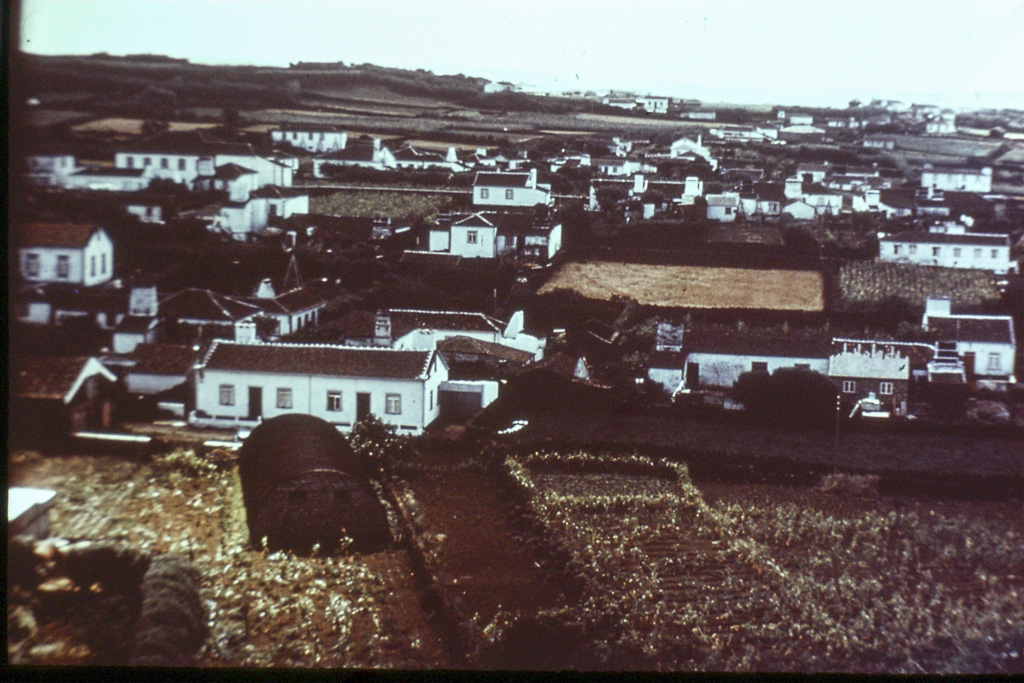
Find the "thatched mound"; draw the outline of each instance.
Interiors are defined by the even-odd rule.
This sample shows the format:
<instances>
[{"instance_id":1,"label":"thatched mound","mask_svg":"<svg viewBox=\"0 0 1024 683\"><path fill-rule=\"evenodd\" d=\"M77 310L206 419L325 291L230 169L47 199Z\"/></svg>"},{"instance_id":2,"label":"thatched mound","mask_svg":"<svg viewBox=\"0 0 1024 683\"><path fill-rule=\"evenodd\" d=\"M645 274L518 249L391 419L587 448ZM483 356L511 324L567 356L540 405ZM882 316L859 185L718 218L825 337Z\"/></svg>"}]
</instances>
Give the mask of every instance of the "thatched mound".
<instances>
[{"instance_id":1,"label":"thatched mound","mask_svg":"<svg viewBox=\"0 0 1024 683\"><path fill-rule=\"evenodd\" d=\"M132 664L138 666L186 666L193 663L193 657L208 637L207 611L199 592L200 577L197 571L187 560L173 555L162 555L153 559L142 583L143 600L136 634Z\"/></svg>"},{"instance_id":2,"label":"thatched mound","mask_svg":"<svg viewBox=\"0 0 1024 683\"><path fill-rule=\"evenodd\" d=\"M323 420L309 415L289 414L268 420L253 430L239 451L239 470L251 542L260 543L265 537L270 548L307 552L317 545L325 552L336 550L342 537L351 537L353 550L376 550L390 542L386 513L370 483L371 467L368 461L354 452L350 445L334 427Z\"/></svg>"}]
</instances>

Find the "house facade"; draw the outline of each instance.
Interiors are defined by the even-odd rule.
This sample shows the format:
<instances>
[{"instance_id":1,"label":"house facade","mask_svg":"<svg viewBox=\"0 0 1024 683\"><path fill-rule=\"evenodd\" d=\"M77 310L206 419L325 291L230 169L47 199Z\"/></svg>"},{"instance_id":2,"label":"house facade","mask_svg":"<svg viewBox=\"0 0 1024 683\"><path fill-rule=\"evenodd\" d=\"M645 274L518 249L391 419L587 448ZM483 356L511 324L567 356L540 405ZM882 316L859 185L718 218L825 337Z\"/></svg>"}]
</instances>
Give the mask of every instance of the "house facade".
<instances>
[{"instance_id":1,"label":"house facade","mask_svg":"<svg viewBox=\"0 0 1024 683\"><path fill-rule=\"evenodd\" d=\"M10 428L13 436L33 442L57 442L75 432L109 427L112 421L111 393L117 378L96 358L86 357L30 358L18 359L14 366L10 396Z\"/></svg>"},{"instance_id":2,"label":"house facade","mask_svg":"<svg viewBox=\"0 0 1024 683\"><path fill-rule=\"evenodd\" d=\"M101 227L81 224L53 224L34 223L22 225L20 231L19 263L21 276L28 282L39 283L66 283L90 287L112 280L114 267L114 252L112 240Z\"/></svg>"},{"instance_id":3,"label":"house facade","mask_svg":"<svg viewBox=\"0 0 1024 683\"><path fill-rule=\"evenodd\" d=\"M431 252L444 252L464 258L494 258L511 254L542 264L550 261L561 249L562 225L552 220L542 219L528 213L478 212L461 218L454 217L440 221L437 226L429 230L428 247Z\"/></svg>"},{"instance_id":4,"label":"house facade","mask_svg":"<svg viewBox=\"0 0 1024 683\"><path fill-rule=\"evenodd\" d=\"M800 367L824 374L828 372L830 337L813 330L805 331L775 332L768 330L739 330L732 328L708 326L688 329L682 351L686 356L684 387L691 390L714 389L731 389L744 372L773 372L778 369Z\"/></svg>"},{"instance_id":5,"label":"house facade","mask_svg":"<svg viewBox=\"0 0 1024 683\"><path fill-rule=\"evenodd\" d=\"M953 168L947 169L927 168L921 172L921 187L934 190L972 192L977 193L990 193L992 189L993 168L985 167L981 169L963 169Z\"/></svg>"},{"instance_id":6,"label":"house facade","mask_svg":"<svg viewBox=\"0 0 1024 683\"><path fill-rule=\"evenodd\" d=\"M344 149L347 145L347 133L333 128L325 128L292 126L282 127L271 132L271 142L277 144L286 144L290 146L300 148L312 153L326 153Z\"/></svg>"},{"instance_id":7,"label":"house facade","mask_svg":"<svg viewBox=\"0 0 1024 683\"><path fill-rule=\"evenodd\" d=\"M707 219L720 222L734 222L739 214L741 209L740 194L733 192L727 192L722 194L708 195L706 197L707 204L706 215Z\"/></svg>"},{"instance_id":8,"label":"house facade","mask_svg":"<svg viewBox=\"0 0 1024 683\"><path fill-rule=\"evenodd\" d=\"M386 147L382 145L380 139L376 138L371 142L359 141L349 145L343 149L313 159L313 175L317 178L329 177L329 168L334 167L352 167L379 170L395 169L397 165L395 155Z\"/></svg>"},{"instance_id":9,"label":"house facade","mask_svg":"<svg viewBox=\"0 0 1024 683\"><path fill-rule=\"evenodd\" d=\"M135 192L147 189L153 177L143 169L132 169L87 167L82 168L63 178L62 186L66 189L73 190L127 192Z\"/></svg>"},{"instance_id":10,"label":"house facade","mask_svg":"<svg viewBox=\"0 0 1024 683\"><path fill-rule=\"evenodd\" d=\"M75 155L68 153L38 153L25 155L26 171L27 178L34 184L46 187L62 187L66 178L78 170Z\"/></svg>"},{"instance_id":11,"label":"house facade","mask_svg":"<svg viewBox=\"0 0 1024 683\"><path fill-rule=\"evenodd\" d=\"M984 269L999 274L1017 271L1017 264L1010 259L1010 245L1008 236L999 234L969 233L962 234L907 231L879 239L879 258L883 261L955 268Z\"/></svg>"},{"instance_id":12,"label":"house facade","mask_svg":"<svg viewBox=\"0 0 1024 683\"><path fill-rule=\"evenodd\" d=\"M911 381L922 375L927 376L927 364L934 354L934 348L926 344L875 341L835 338L833 342L829 359L828 376L836 386L842 404L847 412L861 399L874 399L879 401L886 411L894 415L905 415L909 398Z\"/></svg>"},{"instance_id":13,"label":"house facade","mask_svg":"<svg viewBox=\"0 0 1024 683\"><path fill-rule=\"evenodd\" d=\"M1016 356L1016 342L1013 317L1003 315L969 315L952 313L949 297L929 297L921 326L935 335L940 343L955 344L956 353L962 359L968 377L1014 381L1014 367Z\"/></svg>"},{"instance_id":14,"label":"house facade","mask_svg":"<svg viewBox=\"0 0 1024 683\"><path fill-rule=\"evenodd\" d=\"M530 207L538 205L552 205L551 185L537 183L537 171L533 169L526 173L477 173L473 183L473 205L478 206L517 207Z\"/></svg>"},{"instance_id":15,"label":"house facade","mask_svg":"<svg viewBox=\"0 0 1024 683\"><path fill-rule=\"evenodd\" d=\"M281 344L242 344L217 340L195 371L196 393L195 410L189 417L193 425L226 427L253 426L266 419L289 413L300 413L318 416L343 431L349 431L359 419L372 414L401 434L419 434L440 415L440 385L447 380L447 367L437 351L414 351L317 345Z\"/></svg>"}]
</instances>

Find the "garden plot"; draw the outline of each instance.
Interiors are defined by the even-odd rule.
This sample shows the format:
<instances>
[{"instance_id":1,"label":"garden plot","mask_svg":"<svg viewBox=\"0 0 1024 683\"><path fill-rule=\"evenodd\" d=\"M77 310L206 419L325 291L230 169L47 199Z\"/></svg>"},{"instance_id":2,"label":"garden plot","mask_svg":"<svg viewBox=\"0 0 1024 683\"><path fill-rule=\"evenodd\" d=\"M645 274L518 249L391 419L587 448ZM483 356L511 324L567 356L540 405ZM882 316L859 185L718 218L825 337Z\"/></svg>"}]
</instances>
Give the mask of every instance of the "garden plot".
<instances>
[{"instance_id":1,"label":"garden plot","mask_svg":"<svg viewBox=\"0 0 1024 683\"><path fill-rule=\"evenodd\" d=\"M929 295L951 295L953 308L978 306L990 302L999 301L1000 295L995 276L991 271L868 261L853 261L843 265L839 272L839 287L842 306L873 305L894 297L899 297L916 306L924 306Z\"/></svg>"},{"instance_id":2,"label":"garden plot","mask_svg":"<svg viewBox=\"0 0 1024 683\"><path fill-rule=\"evenodd\" d=\"M189 558L203 576L202 593L210 612L211 637L197 659L200 666L255 666L432 668L447 666L441 635L421 603L407 554L398 547L374 554L307 558L249 548L237 468L218 469L188 452L176 452L144 463L106 456L45 457L32 453L13 453L10 463L11 484L53 488L58 492L50 523L53 535L126 543L152 554L174 552ZM23 653L60 635L52 624L40 624ZM18 663L58 663L44 658L14 660ZM90 663L87 651L75 661Z\"/></svg>"}]
</instances>

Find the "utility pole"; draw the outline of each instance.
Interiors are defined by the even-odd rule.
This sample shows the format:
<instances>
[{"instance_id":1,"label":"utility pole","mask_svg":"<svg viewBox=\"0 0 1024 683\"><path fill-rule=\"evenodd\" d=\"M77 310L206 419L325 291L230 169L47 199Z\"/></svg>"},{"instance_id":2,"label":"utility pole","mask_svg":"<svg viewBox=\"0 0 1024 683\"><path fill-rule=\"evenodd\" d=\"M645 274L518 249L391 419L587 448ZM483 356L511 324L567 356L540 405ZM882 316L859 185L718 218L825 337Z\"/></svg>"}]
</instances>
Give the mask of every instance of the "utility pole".
<instances>
[{"instance_id":1,"label":"utility pole","mask_svg":"<svg viewBox=\"0 0 1024 683\"><path fill-rule=\"evenodd\" d=\"M836 415L834 435L834 472L838 467L839 433L840 420L841 414L841 393L837 390L836 401L836 409L835 413Z\"/></svg>"}]
</instances>

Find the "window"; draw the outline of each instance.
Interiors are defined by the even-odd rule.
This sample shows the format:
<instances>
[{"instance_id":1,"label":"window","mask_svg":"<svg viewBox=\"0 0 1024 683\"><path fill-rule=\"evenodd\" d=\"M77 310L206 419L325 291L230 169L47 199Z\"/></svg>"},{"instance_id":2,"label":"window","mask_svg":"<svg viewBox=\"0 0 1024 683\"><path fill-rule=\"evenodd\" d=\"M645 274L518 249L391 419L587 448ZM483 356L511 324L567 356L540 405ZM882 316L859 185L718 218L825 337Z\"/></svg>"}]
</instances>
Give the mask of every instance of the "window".
<instances>
[{"instance_id":1,"label":"window","mask_svg":"<svg viewBox=\"0 0 1024 683\"><path fill-rule=\"evenodd\" d=\"M143 167L147 167L152 164L152 159L149 157L145 157L143 163Z\"/></svg>"},{"instance_id":2,"label":"window","mask_svg":"<svg viewBox=\"0 0 1024 683\"><path fill-rule=\"evenodd\" d=\"M178 170L181 171L185 171L186 169L186 160L183 158L178 160Z\"/></svg>"},{"instance_id":3,"label":"window","mask_svg":"<svg viewBox=\"0 0 1024 683\"><path fill-rule=\"evenodd\" d=\"M134 168L134 157L130 156L129 156L125 159L127 159L127 168L132 169Z\"/></svg>"},{"instance_id":4,"label":"window","mask_svg":"<svg viewBox=\"0 0 1024 683\"><path fill-rule=\"evenodd\" d=\"M752 362L751 372L755 372L768 373L768 362Z\"/></svg>"},{"instance_id":5,"label":"window","mask_svg":"<svg viewBox=\"0 0 1024 683\"><path fill-rule=\"evenodd\" d=\"M467 232L466 240L467 244L478 244L478 232L474 230L471 230Z\"/></svg>"},{"instance_id":6,"label":"window","mask_svg":"<svg viewBox=\"0 0 1024 683\"><path fill-rule=\"evenodd\" d=\"M489 197L489 189L487 188L482 188L480 192L480 195L481 199L488 199Z\"/></svg>"},{"instance_id":7,"label":"window","mask_svg":"<svg viewBox=\"0 0 1024 683\"><path fill-rule=\"evenodd\" d=\"M386 394L385 414L401 414L401 396L398 394Z\"/></svg>"},{"instance_id":8,"label":"window","mask_svg":"<svg viewBox=\"0 0 1024 683\"><path fill-rule=\"evenodd\" d=\"M892 395L894 386L892 382L880 382L879 387L879 391L880 395Z\"/></svg>"},{"instance_id":9,"label":"window","mask_svg":"<svg viewBox=\"0 0 1024 683\"><path fill-rule=\"evenodd\" d=\"M39 261L39 255L35 253L26 254L25 265L26 273L31 276L38 276L40 268Z\"/></svg>"},{"instance_id":10,"label":"window","mask_svg":"<svg viewBox=\"0 0 1024 683\"><path fill-rule=\"evenodd\" d=\"M505 199L508 200L513 200L514 198L514 190L512 189L507 189L505 193Z\"/></svg>"},{"instance_id":11,"label":"window","mask_svg":"<svg viewBox=\"0 0 1024 683\"><path fill-rule=\"evenodd\" d=\"M990 372L1001 372L1001 354L997 352L990 352L988 358L988 365L987 370Z\"/></svg>"},{"instance_id":12,"label":"window","mask_svg":"<svg viewBox=\"0 0 1024 683\"><path fill-rule=\"evenodd\" d=\"M292 390L289 388L278 388L276 394L276 402L277 408L284 409L292 409Z\"/></svg>"},{"instance_id":13,"label":"window","mask_svg":"<svg viewBox=\"0 0 1024 683\"><path fill-rule=\"evenodd\" d=\"M220 405L235 405L234 386L229 384L221 384L219 388L219 401Z\"/></svg>"},{"instance_id":14,"label":"window","mask_svg":"<svg viewBox=\"0 0 1024 683\"><path fill-rule=\"evenodd\" d=\"M161 168L164 169L168 169L169 167L169 158L163 157L165 158L161 158Z\"/></svg>"},{"instance_id":15,"label":"window","mask_svg":"<svg viewBox=\"0 0 1024 683\"><path fill-rule=\"evenodd\" d=\"M433 410L434 406L434 392L432 389L429 393L429 409Z\"/></svg>"},{"instance_id":16,"label":"window","mask_svg":"<svg viewBox=\"0 0 1024 683\"><path fill-rule=\"evenodd\" d=\"M842 392L847 394L856 392L856 382L851 380L844 380L842 384Z\"/></svg>"},{"instance_id":17,"label":"window","mask_svg":"<svg viewBox=\"0 0 1024 683\"><path fill-rule=\"evenodd\" d=\"M733 211L733 207L725 207L724 210L724 214L727 215L732 215Z\"/></svg>"},{"instance_id":18,"label":"window","mask_svg":"<svg viewBox=\"0 0 1024 683\"><path fill-rule=\"evenodd\" d=\"M980 248L975 248L974 252L974 256L976 259L980 259L982 255L982 249Z\"/></svg>"},{"instance_id":19,"label":"window","mask_svg":"<svg viewBox=\"0 0 1024 683\"><path fill-rule=\"evenodd\" d=\"M961 257L962 252L962 248L958 247L954 247L954 257L958 258Z\"/></svg>"},{"instance_id":20,"label":"window","mask_svg":"<svg viewBox=\"0 0 1024 683\"><path fill-rule=\"evenodd\" d=\"M341 393L340 391L327 391L327 405L326 407L327 411L337 412L342 410Z\"/></svg>"},{"instance_id":21,"label":"window","mask_svg":"<svg viewBox=\"0 0 1024 683\"><path fill-rule=\"evenodd\" d=\"M991 252L991 258L994 259L998 258L998 250L996 249L992 249Z\"/></svg>"},{"instance_id":22,"label":"window","mask_svg":"<svg viewBox=\"0 0 1024 683\"><path fill-rule=\"evenodd\" d=\"M96 259L95 255L90 257L90 276L95 278L96 274Z\"/></svg>"},{"instance_id":23,"label":"window","mask_svg":"<svg viewBox=\"0 0 1024 683\"><path fill-rule=\"evenodd\" d=\"M913 255L914 254L916 254L917 249L917 245L913 244L909 246L909 253Z\"/></svg>"},{"instance_id":24,"label":"window","mask_svg":"<svg viewBox=\"0 0 1024 683\"><path fill-rule=\"evenodd\" d=\"M58 255L57 260L57 274L58 278L63 278L65 279L69 277L69 268L70 264L68 255Z\"/></svg>"},{"instance_id":25,"label":"window","mask_svg":"<svg viewBox=\"0 0 1024 683\"><path fill-rule=\"evenodd\" d=\"M101 258L100 273L101 275L105 274L107 269L106 258L106 254L101 254Z\"/></svg>"},{"instance_id":26,"label":"window","mask_svg":"<svg viewBox=\"0 0 1024 683\"><path fill-rule=\"evenodd\" d=\"M936 246L932 248L932 255L936 257L940 255L940 252L941 248L937 246Z\"/></svg>"}]
</instances>

